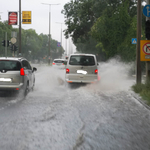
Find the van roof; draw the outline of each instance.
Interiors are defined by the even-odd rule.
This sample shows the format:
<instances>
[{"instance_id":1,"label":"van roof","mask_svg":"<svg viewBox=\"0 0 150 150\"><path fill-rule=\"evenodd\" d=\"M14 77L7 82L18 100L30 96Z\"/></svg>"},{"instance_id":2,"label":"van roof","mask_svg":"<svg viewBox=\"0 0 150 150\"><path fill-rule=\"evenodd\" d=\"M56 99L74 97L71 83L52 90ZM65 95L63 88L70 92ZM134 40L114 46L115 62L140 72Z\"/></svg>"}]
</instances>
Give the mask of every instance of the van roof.
<instances>
[{"instance_id":1,"label":"van roof","mask_svg":"<svg viewBox=\"0 0 150 150\"><path fill-rule=\"evenodd\" d=\"M87 54L81 53L79 54L71 54L70 56L74 55L78 55L89 56L96 56L93 54Z\"/></svg>"}]
</instances>

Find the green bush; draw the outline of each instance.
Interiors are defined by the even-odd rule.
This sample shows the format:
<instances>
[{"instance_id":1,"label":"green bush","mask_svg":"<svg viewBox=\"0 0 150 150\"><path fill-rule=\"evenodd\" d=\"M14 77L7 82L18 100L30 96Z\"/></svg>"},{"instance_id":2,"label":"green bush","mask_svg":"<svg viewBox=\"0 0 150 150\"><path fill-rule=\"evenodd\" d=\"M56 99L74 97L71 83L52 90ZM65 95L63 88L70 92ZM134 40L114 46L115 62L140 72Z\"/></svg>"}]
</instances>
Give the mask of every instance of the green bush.
<instances>
[{"instance_id":1,"label":"green bush","mask_svg":"<svg viewBox=\"0 0 150 150\"><path fill-rule=\"evenodd\" d=\"M134 91L134 92L138 93L142 92L142 91L145 86L144 84L136 84L132 86L132 88Z\"/></svg>"},{"instance_id":2,"label":"green bush","mask_svg":"<svg viewBox=\"0 0 150 150\"><path fill-rule=\"evenodd\" d=\"M132 86L132 88L134 91L135 92L140 94L140 96L144 99L142 100L146 100L147 104L150 105L150 82L146 82L145 84L136 84Z\"/></svg>"}]
</instances>

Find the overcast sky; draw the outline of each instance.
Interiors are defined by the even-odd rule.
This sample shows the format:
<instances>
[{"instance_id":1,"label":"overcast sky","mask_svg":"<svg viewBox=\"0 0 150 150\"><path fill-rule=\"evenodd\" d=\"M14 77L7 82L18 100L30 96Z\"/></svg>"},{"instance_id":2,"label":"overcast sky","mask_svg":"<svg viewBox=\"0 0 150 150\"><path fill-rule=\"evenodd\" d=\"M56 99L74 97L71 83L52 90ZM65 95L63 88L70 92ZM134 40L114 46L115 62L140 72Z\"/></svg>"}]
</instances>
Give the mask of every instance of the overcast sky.
<instances>
[{"instance_id":1,"label":"overcast sky","mask_svg":"<svg viewBox=\"0 0 150 150\"><path fill-rule=\"evenodd\" d=\"M29 29L31 28L35 30L38 34L42 33L45 34L49 34L49 10L51 13L51 24L50 22L51 32L52 38L58 41L61 41L61 24L58 23L64 23L64 16L61 12L63 8L63 6L67 3L71 1L69 0L21 0L21 11L31 11L32 18L32 23L30 24L22 24L22 28L25 29ZM15 11L19 11L19 0L0 0L0 9L1 21L8 20L8 12ZM66 46L66 41L63 34L62 42L64 49ZM50 8L49 5L44 5L41 3L54 4L61 4L59 5L51 5L51 9L48 8ZM66 29L66 28L65 24L62 24L62 30ZM15 25L13 25L13 27L18 27ZM69 40L67 40L67 43L69 43ZM19 26L19 22L18 20L18 24Z\"/></svg>"}]
</instances>

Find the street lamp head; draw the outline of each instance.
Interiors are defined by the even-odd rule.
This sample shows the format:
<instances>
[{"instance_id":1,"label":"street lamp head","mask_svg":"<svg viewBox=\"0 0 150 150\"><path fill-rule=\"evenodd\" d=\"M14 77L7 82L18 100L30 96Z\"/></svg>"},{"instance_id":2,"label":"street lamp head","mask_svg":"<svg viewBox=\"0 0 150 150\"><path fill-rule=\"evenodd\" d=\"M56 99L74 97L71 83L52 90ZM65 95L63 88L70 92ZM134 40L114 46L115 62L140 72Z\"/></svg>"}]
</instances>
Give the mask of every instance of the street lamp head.
<instances>
[{"instance_id":1,"label":"street lamp head","mask_svg":"<svg viewBox=\"0 0 150 150\"><path fill-rule=\"evenodd\" d=\"M59 4L52 4L46 3L42 3L40 4L49 5L61 5Z\"/></svg>"}]
</instances>

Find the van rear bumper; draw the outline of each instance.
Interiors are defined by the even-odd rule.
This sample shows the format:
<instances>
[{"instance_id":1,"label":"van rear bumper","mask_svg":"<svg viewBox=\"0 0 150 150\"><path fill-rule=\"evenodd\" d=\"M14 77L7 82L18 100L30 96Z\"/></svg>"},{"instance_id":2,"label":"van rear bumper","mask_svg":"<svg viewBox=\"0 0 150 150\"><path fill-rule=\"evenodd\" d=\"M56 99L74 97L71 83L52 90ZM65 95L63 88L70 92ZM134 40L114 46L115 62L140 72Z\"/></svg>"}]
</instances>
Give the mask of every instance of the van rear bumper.
<instances>
[{"instance_id":1,"label":"van rear bumper","mask_svg":"<svg viewBox=\"0 0 150 150\"><path fill-rule=\"evenodd\" d=\"M78 74L80 75L76 74L66 74L65 80L67 81L65 82L72 83L95 83L99 81L98 78L97 74L93 75L84 75Z\"/></svg>"}]
</instances>

